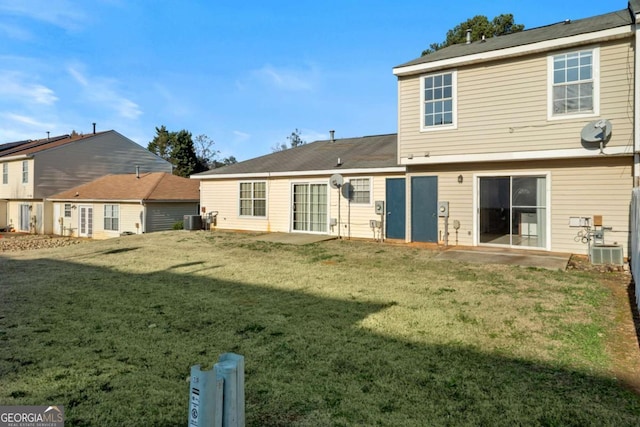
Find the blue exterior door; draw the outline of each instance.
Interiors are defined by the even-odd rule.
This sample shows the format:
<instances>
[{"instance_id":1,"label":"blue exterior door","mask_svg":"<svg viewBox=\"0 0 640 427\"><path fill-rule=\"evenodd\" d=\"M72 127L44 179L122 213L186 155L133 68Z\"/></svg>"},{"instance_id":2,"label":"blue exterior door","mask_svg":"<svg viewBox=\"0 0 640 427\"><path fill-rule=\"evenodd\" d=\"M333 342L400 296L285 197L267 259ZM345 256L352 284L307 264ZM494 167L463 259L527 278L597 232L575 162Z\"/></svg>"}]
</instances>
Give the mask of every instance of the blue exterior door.
<instances>
[{"instance_id":1,"label":"blue exterior door","mask_svg":"<svg viewBox=\"0 0 640 427\"><path fill-rule=\"evenodd\" d=\"M393 239L405 239L406 209L405 178L387 178L386 183L386 238Z\"/></svg>"},{"instance_id":2,"label":"blue exterior door","mask_svg":"<svg viewBox=\"0 0 640 427\"><path fill-rule=\"evenodd\" d=\"M423 177L412 177L411 184L411 211L412 241L419 242L437 242L438 224L437 201L437 177L433 176L425 176Z\"/></svg>"}]
</instances>

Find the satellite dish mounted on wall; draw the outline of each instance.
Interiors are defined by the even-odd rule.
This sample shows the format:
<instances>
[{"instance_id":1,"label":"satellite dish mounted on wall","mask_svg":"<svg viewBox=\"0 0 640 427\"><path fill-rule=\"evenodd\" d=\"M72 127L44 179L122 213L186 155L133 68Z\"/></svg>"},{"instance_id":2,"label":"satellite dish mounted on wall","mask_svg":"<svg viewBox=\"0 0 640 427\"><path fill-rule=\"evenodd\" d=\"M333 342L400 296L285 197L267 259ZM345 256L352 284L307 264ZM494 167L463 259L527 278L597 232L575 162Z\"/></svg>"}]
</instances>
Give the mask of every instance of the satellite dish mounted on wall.
<instances>
[{"instance_id":1,"label":"satellite dish mounted on wall","mask_svg":"<svg viewBox=\"0 0 640 427\"><path fill-rule=\"evenodd\" d=\"M602 155L603 153L603 149L606 142L610 139L612 132L612 125L610 121L606 119L601 119L590 122L584 126L581 132L581 138L584 143L598 143Z\"/></svg>"},{"instance_id":2,"label":"satellite dish mounted on wall","mask_svg":"<svg viewBox=\"0 0 640 427\"><path fill-rule=\"evenodd\" d=\"M338 174L335 174L330 177L330 186L335 189L338 189L342 187L344 181L342 175Z\"/></svg>"}]
</instances>

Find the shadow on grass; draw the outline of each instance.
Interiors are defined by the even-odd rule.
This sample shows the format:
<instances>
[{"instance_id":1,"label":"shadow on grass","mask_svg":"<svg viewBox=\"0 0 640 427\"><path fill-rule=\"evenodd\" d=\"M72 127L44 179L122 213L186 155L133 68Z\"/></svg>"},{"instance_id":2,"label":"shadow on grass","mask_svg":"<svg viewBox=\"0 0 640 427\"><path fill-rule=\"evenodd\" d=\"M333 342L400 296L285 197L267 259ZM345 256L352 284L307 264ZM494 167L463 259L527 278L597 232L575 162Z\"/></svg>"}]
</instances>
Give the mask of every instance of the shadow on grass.
<instances>
[{"instance_id":1,"label":"shadow on grass","mask_svg":"<svg viewBox=\"0 0 640 427\"><path fill-rule=\"evenodd\" d=\"M102 252L102 254L106 255L119 254L127 252L134 251L140 249L137 247L126 247L124 248L118 248L105 251Z\"/></svg>"},{"instance_id":2,"label":"shadow on grass","mask_svg":"<svg viewBox=\"0 0 640 427\"><path fill-rule=\"evenodd\" d=\"M221 353L232 351L246 356L246 425L417 425L636 425L640 417L640 400L614 380L539 363L486 354L464 346L422 345L377 334L358 326L363 319L392 305L373 301L328 299L299 292L291 292L170 271L135 275L102 268L52 260L20 261L0 257L0 352L0 401L4 405L64 405L68 425L161 426L185 425L187 418L189 368L197 363L208 369ZM29 271L30 281L12 285L11 274Z\"/></svg>"}]
</instances>

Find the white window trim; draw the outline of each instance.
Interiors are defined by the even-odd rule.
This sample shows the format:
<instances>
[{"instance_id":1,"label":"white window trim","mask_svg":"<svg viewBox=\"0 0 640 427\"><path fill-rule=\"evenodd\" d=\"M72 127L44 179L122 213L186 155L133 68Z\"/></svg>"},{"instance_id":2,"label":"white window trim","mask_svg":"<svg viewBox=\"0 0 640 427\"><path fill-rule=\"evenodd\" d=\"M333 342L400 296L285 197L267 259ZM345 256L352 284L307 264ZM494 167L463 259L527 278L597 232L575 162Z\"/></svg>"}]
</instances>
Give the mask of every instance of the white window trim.
<instances>
[{"instance_id":1,"label":"white window trim","mask_svg":"<svg viewBox=\"0 0 640 427\"><path fill-rule=\"evenodd\" d=\"M343 201L341 200L346 200L340 195L342 190L334 190L328 180L324 180L310 179L312 180L292 181L290 182L289 201L289 229L291 233L317 234L322 235L332 234L331 224L333 200L334 191L338 192L336 204L336 212L337 210L337 205ZM293 217L294 195L294 189L295 185L325 185L327 192L327 207L326 231L322 232L314 231L304 231L294 230Z\"/></svg>"},{"instance_id":2,"label":"white window trim","mask_svg":"<svg viewBox=\"0 0 640 427\"><path fill-rule=\"evenodd\" d=\"M103 227L105 232L119 232L121 228L121 212L120 205L115 203L105 203L102 210L103 212ZM104 221L107 217L104 214L107 206L117 206L118 210L117 215L117 217L110 217L113 221L113 218L117 218L118 224L118 229L115 230L111 228L107 229L104 225Z\"/></svg>"},{"instance_id":3,"label":"white window trim","mask_svg":"<svg viewBox=\"0 0 640 427\"><path fill-rule=\"evenodd\" d=\"M5 162L5 163L2 164L2 184L8 184L9 166L9 164Z\"/></svg>"},{"instance_id":4,"label":"white window trim","mask_svg":"<svg viewBox=\"0 0 640 427\"><path fill-rule=\"evenodd\" d=\"M269 185L268 181L264 180L244 180L238 182L237 189L238 200L237 204L237 208L238 218L249 219L263 220L268 218L268 214L269 210L268 208L269 200ZM265 216L247 215L241 215L241 200L240 193L241 189L241 185L246 183L252 183L252 200L255 200L253 196L253 184L258 183L265 183Z\"/></svg>"},{"instance_id":5,"label":"white window trim","mask_svg":"<svg viewBox=\"0 0 640 427\"><path fill-rule=\"evenodd\" d=\"M28 184L29 182L29 165L28 160L23 160L21 165L22 169L22 173L21 180L22 184ZM26 173L26 177L25 179L25 175Z\"/></svg>"},{"instance_id":6,"label":"white window trim","mask_svg":"<svg viewBox=\"0 0 640 427\"><path fill-rule=\"evenodd\" d=\"M420 132L434 132L446 130L453 130L457 129L457 83L457 69L449 70L428 73L420 76ZM425 102L424 95L425 91L424 82L425 78L434 75L443 75L446 74L452 74L452 124L448 125L426 126L424 125L425 115Z\"/></svg>"},{"instance_id":7,"label":"white window trim","mask_svg":"<svg viewBox=\"0 0 640 427\"><path fill-rule=\"evenodd\" d=\"M583 118L596 117L600 115L600 46L586 46L579 48L574 48L569 50L557 51L547 55L547 120L551 121L560 120L569 120L579 118ZM587 50L592 50L592 56L593 98L593 112L577 113L572 113L556 115L553 114L553 91L554 57L558 55Z\"/></svg>"},{"instance_id":8,"label":"white window trim","mask_svg":"<svg viewBox=\"0 0 640 427\"><path fill-rule=\"evenodd\" d=\"M72 204L70 203L64 203L63 206L63 217L66 218L71 218L72 214ZM68 211L67 210L67 206L69 207ZM69 214L70 215L67 215L67 211Z\"/></svg>"},{"instance_id":9,"label":"white window trim","mask_svg":"<svg viewBox=\"0 0 640 427\"><path fill-rule=\"evenodd\" d=\"M497 170L489 172L475 173L473 176L473 189L472 212L474 213L472 222L473 230L473 246L487 246L479 242L479 189L479 181L481 177L503 177L540 176L544 176L546 180L546 220L548 225L546 232L546 246L538 248L532 247L523 247L523 249L532 250L551 251L552 244L551 239L551 229L552 207L551 203L552 197L551 191L552 185L552 174L549 170L506 171Z\"/></svg>"},{"instance_id":10,"label":"white window trim","mask_svg":"<svg viewBox=\"0 0 640 427\"><path fill-rule=\"evenodd\" d=\"M373 177L367 176L359 176L357 177L353 177L349 178L349 182L351 185L351 181L356 180L361 180L368 179L369 185L368 191L369 193L369 201L368 203L360 202L356 202L350 199L350 203L354 205L363 206L372 206L373 204Z\"/></svg>"}]
</instances>

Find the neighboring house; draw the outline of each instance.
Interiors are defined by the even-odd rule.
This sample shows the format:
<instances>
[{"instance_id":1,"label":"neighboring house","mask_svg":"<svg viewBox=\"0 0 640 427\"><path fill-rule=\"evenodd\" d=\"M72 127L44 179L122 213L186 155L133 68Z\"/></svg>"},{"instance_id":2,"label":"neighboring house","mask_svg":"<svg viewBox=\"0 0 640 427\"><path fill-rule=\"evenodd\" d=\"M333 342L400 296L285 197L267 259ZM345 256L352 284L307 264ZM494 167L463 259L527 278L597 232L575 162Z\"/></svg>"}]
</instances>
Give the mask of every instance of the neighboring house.
<instances>
[{"instance_id":1,"label":"neighboring house","mask_svg":"<svg viewBox=\"0 0 640 427\"><path fill-rule=\"evenodd\" d=\"M627 246L629 238L629 211L632 189L638 182L638 101L640 56L636 53L640 34L636 28L640 1L633 0L627 9L599 16L563 22L466 44L454 45L395 67L393 71L398 79L398 163L407 167L406 184L407 216L406 241L444 241L445 218L438 218L438 202L449 202L449 244L534 249L559 252L586 253L585 217L593 227L602 215L602 226L613 228L605 233L605 243ZM597 130L604 124L612 133L601 152L599 143L581 139L582 130L586 127Z\"/></svg>"},{"instance_id":2,"label":"neighboring house","mask_svg":"<svg viewBox=\"0 0 640 427\"><path fill-rule=\"evenodd\" d=\"M389 198L384 192L404 177L405 168L397 165L397 137L393 134L386 135L318 141L191 176L200 181L201 206L203 211L217 215L216 227L226 229L279 232L297 232L369 238L380 237L380 230L371 227L370 220L381 220L382 216L376 213L374 201ZM388 210L392 236L394 228L399 230L395 238L404 238L403 205L396 210ZM343 179L343 188L337 189L331 186L330 180L333 174L339 174Z\"/></svg>"},{"instance_id":3,"label":"neighboring house","mask_svg":"<svg viewBox=\"0 0 640 427\"><path fill-rule=\"evenodd\" d=\"M37 140L21 141L0 145L0 229L11 226L17 231L44 233L53 233L55 218L59 217L53 210L52 204L45 201L47 197L108 174L131 173L136 172L136 167L145 172L172 172L172 165L114 130L83 135L66 135Z\"/></svg>"},{"instance_id":4,"label":"neighboring house","mask_svg":"<svg viewBox=\"0 0 640 427\"><path fill-rule=\"evenodd\" d=\"M164 172L149 173L108 175L87 183L48 197L46 201L52 203L55 217L54 234L96 238L100 239L116 237L122 234L137 234L172 229L177 222L182 222L185 215L199 215L199 182L180 177Z\"/></svg>"}]
</instances>

